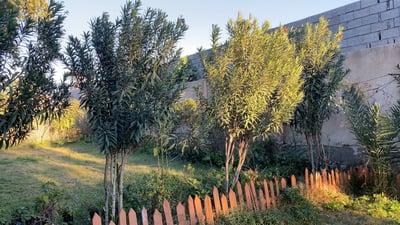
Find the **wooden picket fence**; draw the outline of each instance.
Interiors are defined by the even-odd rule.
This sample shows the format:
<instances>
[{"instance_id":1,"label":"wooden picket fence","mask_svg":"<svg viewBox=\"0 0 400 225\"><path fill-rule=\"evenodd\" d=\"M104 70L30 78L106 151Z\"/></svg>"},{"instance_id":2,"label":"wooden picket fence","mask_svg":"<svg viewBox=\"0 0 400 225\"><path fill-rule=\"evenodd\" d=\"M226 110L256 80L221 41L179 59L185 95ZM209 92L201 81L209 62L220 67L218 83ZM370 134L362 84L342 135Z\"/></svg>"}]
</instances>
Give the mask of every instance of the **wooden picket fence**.
<instances>
[{"instance_id":1,"label":"wooden picket fence","mask_svg":"<svg viewBox=\"0 0 400 225\"><path fill-rule=\"evenodd\" d=\"M176 207L176 216L173 217L170 203L165 199L163 203L163 215L157 208L152 216L152 225L175 225L173 224L183 225L208 224L213 225L215 218L239 207L248 210L264 211L279 205L280 189L284 189L288 187L294 188L299 187L302 193L306 193L314 190L327 189L340 191L348 188L350 176L355 175L363 177L368 181L373 178L373 174L365 168L358 167L347 172L340 172L336 169L331 171L322 170L321 172L311 173L305 168L304 183L297 184L296 176L292 176L287 180L283 178L279 181L276 177L270 181L264 180L257 189L254 182L246 183L243 190L242 184L237 183L236 187L236 191L230 190L228 196L219 193L216 187L213 188L212 198L206 195L203 201L197 196L189 196L185 206L180 202ZM131 208L127 214L123 209L119 214L119 225L139 225L136 212ZM150 225L150 223L147 211L144 207L141 212L141 225ZM99 215L95 214L92 220L92 225L102 225L101 219ZM397 177L397 184L400 191L400 173ZM112 220L108 225L116 225Z\"/></svg>"}]
</instances>

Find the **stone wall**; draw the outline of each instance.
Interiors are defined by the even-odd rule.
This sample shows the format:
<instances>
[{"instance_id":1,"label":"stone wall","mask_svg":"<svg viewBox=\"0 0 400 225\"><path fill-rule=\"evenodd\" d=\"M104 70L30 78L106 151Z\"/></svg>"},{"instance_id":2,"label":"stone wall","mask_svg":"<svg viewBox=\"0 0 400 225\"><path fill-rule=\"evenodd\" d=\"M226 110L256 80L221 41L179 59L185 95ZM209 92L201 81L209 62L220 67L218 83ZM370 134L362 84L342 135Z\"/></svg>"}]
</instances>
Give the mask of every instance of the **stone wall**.
<instances>
[{"instance_id":1,"label":"stone wall","mask_svg":"<svg viewBox=\"0 0 400 225\"><path fill-rule=\"evenodd\" d=\"M329 20L330 29L336 32L339 26L344 27L344 30L342 44L342 52L348 52L385 45L400 43L400 0L361 0L350 4L300 20L285 25L288 27L299 27L308 22L311 23L317 23L320 17L322 16Z\"/></svg>"}]
</instances>

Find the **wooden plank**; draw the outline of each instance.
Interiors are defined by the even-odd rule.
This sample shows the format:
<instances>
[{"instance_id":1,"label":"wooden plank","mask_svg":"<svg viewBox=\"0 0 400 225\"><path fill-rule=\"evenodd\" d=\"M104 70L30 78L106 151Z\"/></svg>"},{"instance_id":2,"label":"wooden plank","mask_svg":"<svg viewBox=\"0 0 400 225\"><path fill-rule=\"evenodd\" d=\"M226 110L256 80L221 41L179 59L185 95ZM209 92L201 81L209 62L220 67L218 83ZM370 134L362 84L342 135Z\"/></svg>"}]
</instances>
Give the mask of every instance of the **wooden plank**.
<instances>
[{"instance_id":1,"label":"wooden plank","mask_svg":"<svg viewBox=\"0 0 400 225\"><path fill-rule=\"evenodd\" d=\"M310 187L309 176L309 172L307 167L305 170L305 189L309 189Z\"/></svg>"},{"instance_id":2,"label":"wooden plank","mask_svg":"<svg viewBox=\"0 0 400 225\"><path fill-rule=\"evenodd\" d=\"M245 194L246 200L245 198L247 210L248 209L250 210L253 209L253 204L250 191L250 187L248 183L246 183L245 186Z\"/></svg>"},{"instance_id":3,"label":"wooden plank","mask_svg":"<svg viewBox=\"0 0 400 225\"><path fill-rule=\"evenodd\" d=\"M129 221L129 225L138 225L137 219L137 215L135 211L131 208L129 211L128 215Z\"/></svg>"},{"instance_id":4,"label":"wooden plank","mask_svg":"<svg viewBox=\"0 0 400 225\"><path fill-rule=\"evenodd\" d=\"M338 189L341 185L340 180L340 174L338 168L336 168L335 171L335 177L336 181L335 179L336 186Z\"/></svg>"},{"instance_id":5,"label":"wooden plank","mask_svg":"<svg viewBox=\"0 0 400 225\"><path fill-rule=\"evenodd\" d=\"M336 171L332 170L330 171L331 177L331 184L333 188L336 188L336 185L335 172Z\"/></svg>"},{"instance_id":6,"label":"wooden plank","mask_svg":"<svg viewBox=\"0 0 400 225\"><path fill-rule=\"evenodd\" d=\"M178 225L186 225L188 224L186 220L185 207L181 204L183 203L179 203L176 208L177 211Z\"/></svg>"},{"instance_id":7,"label":"wooden plank","mask_svg":"<svg viewBox=\"0 0 400 225\"><path fill-rule=\"evenodd\" d=\"M163 210L166 222L167 225L174 225L173 221L172 214L170 206L170 203L165 199L164 198L163 205Z\"/></svg>"},{"instance_id":8,"label":"wooden plank","mask_svg":"<svg viewBox=\"0 0 400 225\"><path fill-rule=\"evenodd\" d=\"M156 209L153 215L153 221L154 225L163 225L162 219L162 215L161 214L158 210L159 209Z\"/></svg>"},{"instance_id":9,"label":"wooden plank","mask_svg":"<svg viewBox=\"0 0 400 225\"><path fill-rule=\"evenodd\" d=\"M271 205L270 193L269 192L268 183L265 179L263 182L264 190L264 192L266 204L267 209L269 209Z\"/></svg>"},{"instance_id":10,"label":"wooden plank","mask_svg":"<svg viewBox=\"0 0 400 225\"><path fill-rule=\"evenodd\" d=\"M293 174L291 177L291 186L292 188L296 188L297 186L296 178Z\"/></svg>"},{"instance_id":11,"label":"wooden plank","mask_svg":"<svg viewBox=\"0 0 400 225\"><path fill-rule=\"evenodd\" d=\"M245 205L243 194L242 187L240 182L237 182L236 187L237 185L237 192L239 199L240 205L243 206Z\"/></svg>"},{"instance_id":12,"label":"wooden plank","mask_svg":"<svg viewBox=\"0 0 400 225\"><path fill-rule=\"evenodd\" d=\"M264 195L262 189L258 189L258 192L260 204L260 209L261 211L265 211L266 209L266 203Z\"/></svg>"},{"instance_id":13,"label":"wooden plank","mask_svg":"<svg viewBox=\"0 0 400 225\"><path fill-rule=\"evenodd\" d=\"M315 189L314 177L313 173L310 173L309 177L310 183L310 189L313 190Z\"/></svg>"},{"instance_id":14,"label":"wooden plank","mask_svg":"<svg viewBox=\"0 0 400 225\"><path fill-rule=\"evenodd\" d=\"M116 224L112 221L110 221L109 225L114 225Z\"/></svg>"},{"instance_id":15,"label":"wooden plank","mask_svg":"<svg viewBox=\"0 0 400 225\"><path fill-rule=\"evenodd\" d=\"M124 209L120 209L122 210L119 212L119 225L127 225L126 213L125 213Z\"/></svg>"},{"instance_id":16,"label":"wooden plank","mask_svg":"<svg viewBox=\"0 0 400 225\"><path fill-rule=\"evenodd\" d=\"M143 206L142 211L142 224L145 225L149 225L148 217L147 212L147 208L146 210Z\"/></svg>"},{"instance_id":17,"label":"wooden plank","mask_svg":"<svg viewBox=\"0 0 400 225\"><path fill-rule=\"evenodd\" d=\"M279 200L279 182L277 177L275 176L274 175L275 186L276 190L275 188L276 194L276 199Z\"/></svg>"},{"instance_id":18,"label":"wooden plank","mask_svg":"<svg viewBox=\"0 0 400 225\"><path fill-rule=\"evenodd\" d=\"M221 206L219 194L218 190L214 185L213 190L213 196L214 204L215 212L217 216L220 214L221 210Z\"/></svg>"},{"instance_id":19,"label":"wooden plank","mask_svg":"<svg viewBox=\"0 0 400 225\"><path fill-rule=\"evenodd\" d=\"M228 202L226 196L223 194L222 193L221 199L222 213L225 214L227 213L229 209L228 206Z\"/></svg>"},{"instance_id":20,"label":"wooden plank","mask_svg":"<svg viewBox=\"0 0 400 225\"><path fill-rule=\"evenodd\" d=\"M92 225L102 225L101 218L97 213L95 213L92 219Z\"/></svg>"},{"instance_id":21,"label":"wooden plank","mask_svg":"<svg viewBox=\"0 0 400 225\"><path fill-rule=\"evenodd\" d=\"M322 172L322 180L321 187L325 187L329 185L328 182L328 178L326 169L323 169Z\"/></svg>"},{"instance_id":22,"label":"wooden plank","mask_svg":"<svg viewBox=\"0 0 400 225\"><path fill-rule=\"evenodd\" d=\"M273 207L276 207L276 202L275 195L274 186L272 181L269 181L269 189L271 197L271 202Z\"/></svg>"},{"instance_id":23,"label":"wooden plank","mask_svg":"<svg viewBox=\"0 0 400 225\"><path fill-rule=\"evenodd\" d=\"M195 209L197 218L198 218L200 224L204 224L205 221L205 217L203 211L202 204L200 199L196 194L194 201Z\"/></svg>"},{"instance_id":24,"label":"wooden plank","mask_svg":"<svg viewBox=\"0 0 400 225\"><path fill-rule=\"evenodd\" d=\"M235 192L231 189L230 188L229 194L229 198L230 208L233 209L237 208L237 203L236 196Z\"/></svg>"},{"instance_id":25,"label":"wooden plank","mask_svg":"<svg viewBox=\"0 0 400 225\"><path fill-rule=\"evenodd\" d=\"M188 205L190 221L190 225L195 225L197 224L197 220L195 212L195 208L193 199L190 195L188 198Z\"/></svg>"},{"instance_id":26,"label":"wooden plank","mask_svg":"<svg viewBox=\"0 0 400 225\"><path fill-rule=\"evenodd\" d=\"M250 183L251 190L251 194L254 208L255 210L259 210L260 208L259 204L258 197L255 187L255 185L253 179Z\"/></svg>"},{"instance_id":27,"label":"wooden plank","mask_svg":"<svg viewBox=\"0 0 400 225\"><path fill-rule=\"evenodd\" d=\"M204 200L205 210L205 215L207 224L209 224L213 225L214 223L214 217L212 205L211 198L207 195L206 195Z\"/></svg>"},{"instance_id":28,"label":"wooden plank","mask_svg":"<svg viewBox=\"0 0 400 225\"><path fill-rule=\"evenodd\" d=\"M287 186L286 180L287 179L283 178L281 180L281 185L282 189L285 189Z\"/></svg>"}]
</instances>

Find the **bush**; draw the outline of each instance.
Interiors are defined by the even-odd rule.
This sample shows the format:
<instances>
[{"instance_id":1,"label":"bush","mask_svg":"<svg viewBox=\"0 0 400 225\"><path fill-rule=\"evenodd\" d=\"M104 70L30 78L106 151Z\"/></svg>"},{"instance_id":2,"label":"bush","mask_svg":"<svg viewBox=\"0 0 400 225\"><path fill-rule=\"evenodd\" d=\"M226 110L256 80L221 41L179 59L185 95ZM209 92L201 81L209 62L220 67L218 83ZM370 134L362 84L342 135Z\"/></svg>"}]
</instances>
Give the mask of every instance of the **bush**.
<instances>
[{"instance_id":1,"label":"bush","mask_svg":"<svg viewBox=\"0 0 400 225\"><path fill-rule=\"evenodd\" d=\"M314 224L318 224L317 215L318 215L313 205L303 197L298 189L283 189L280 198L282 204L278 208L269 210L265 212L261 212L248 210L242 210L240 209L232 212L217 219L215 223L217 225L240 225L244 224L249 225L288 224L293 225Z\"/></svg>"},{"instance_id":2,"label":"bush","mask_svg":"<svg viewBox=\"0 0 400 225\"><path fill-rule=\"evenodd\" d=\"M162 205L165 198L170 202L172 208L180 202L186 201L189 195L195 193L195 189L189 181L181 177L173 175L168 172L165 172L161 174L154 171L149 174L142 175L135 180L127 184L124 191L124 203L127 208L133 208L136 212L140 212L143 206L145 207L151 215L156 209L162 212Z\"/></svg>"}]
</instances>

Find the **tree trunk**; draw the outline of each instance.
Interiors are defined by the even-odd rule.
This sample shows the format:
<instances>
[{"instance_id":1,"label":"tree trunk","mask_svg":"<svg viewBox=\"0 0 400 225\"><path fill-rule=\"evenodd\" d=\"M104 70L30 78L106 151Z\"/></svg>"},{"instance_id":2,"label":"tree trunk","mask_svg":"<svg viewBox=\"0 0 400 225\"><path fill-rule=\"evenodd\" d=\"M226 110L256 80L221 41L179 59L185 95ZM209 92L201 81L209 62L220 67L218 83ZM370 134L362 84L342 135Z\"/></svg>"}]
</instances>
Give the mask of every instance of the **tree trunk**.
<instances>
[{"instance_id":1,"label":"tree trunk","mask_svg":"<svg viewBox=\"0 0 400 225\"><path fill-rule=\"evenodd\" d=\"M121 164L118 171L119 171L118 178L118 212L120 212L123 208L123 188L124 170L125 164L129 157L132 151L122 151L121 155Z\"/></svg>"},{"instance_id":2,"label":"tree trunk","mask_svg":"<svg viewBox=\"0 0 400 225\"><path fill-rule=\"evenodd\" d=\"M239 180L239 176L242 168L244 164L246 158L249 145L249 139L247 138L243 138L240 140L239 147L239 159L238 166L237 166L233 181L232 182L232 186L234 186Z\"/></svg>"},{"instance_id":3,"label":"tree trunk","mask_svg":"<svg viewBox=\"0 0 400 225\"><path fill-rule=\"evenodd\" d=\"M109 174L108 174L110 163L110 154L106 153L105 158L106 156L106 160L104 170L104 218L105 224L108 224L109 222L109 182L108 178Z\"/></svg>"},{"instance_id":4,"label":"tree trunk","mask_svg":"<svg viewBox=\"0 0 400 225\"><path fill-rule=\"evenodd\" d=\"M117 178L117 159L117 155L116 153L112 153L112 157L110 169L111 171L111 183L112 187L111 200L112 201L111 206L111 216L112 220L115 220L116 212L116 196L117 182L116 184Z\"/></svg>"},{"instance_id":5,"label":"tree trunk","mask_svg":"<svg viewBox=\"0 0 400 225\"><path fill-rule=\"evenodd\" d=\"M309 154L309 158L311 165L311 169L314 174L316 170L315 169L315 163L314 159L313 146L311 142L310 141L310 134L307 132L305 132L306 143L307 143Z\"/></svg>"},{"instance_id":6,"label":"tree trunk","mask_svg":"<svg viewBox=\"0 0 400 225\"><path fill-rule=\"evenodd\" d=\"M233 158L234 150L234 139L232 135L229 135L229 137L227 137L225 149L225 188L225 192L226 194L229 193L229 185L230 187L229 176L230 170L233 164L234 156Z\"/></svg>"}]
</instances>

